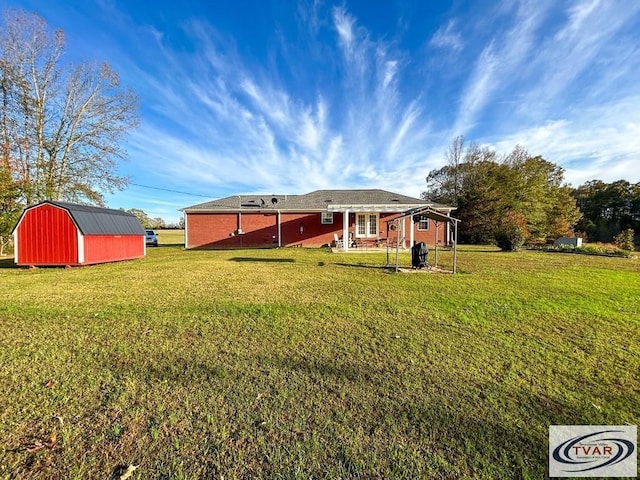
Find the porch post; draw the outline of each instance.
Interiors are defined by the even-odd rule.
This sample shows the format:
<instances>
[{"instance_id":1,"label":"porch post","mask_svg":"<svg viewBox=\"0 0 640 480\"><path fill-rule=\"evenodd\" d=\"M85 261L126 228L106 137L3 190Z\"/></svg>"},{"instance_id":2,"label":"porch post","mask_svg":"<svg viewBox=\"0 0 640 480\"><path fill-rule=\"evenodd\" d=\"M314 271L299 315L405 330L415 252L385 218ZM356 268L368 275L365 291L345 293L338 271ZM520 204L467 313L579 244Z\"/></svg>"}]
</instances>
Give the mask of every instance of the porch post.
<instances>
[{"instance_id":1,"label":"porch post","mask_svg":"<svg viewBox=\"0 0 640 480\"><path fill-rule=\"evenodd\" d=\"M348 253L350 239L349 238L349 211L348 209L343 212L343 236L342 234L343 242L343 250Z\"/></svg>"},{"instance_id":2,"label":"porch post","mask_svg":"<svg viewBox=\"0 0 640 480\"><path fill-rule=\"evenodd\" d=\"M458 233L458 221L454 222L454 245L453 266L453 271L454 275L456 273L457 261L457 253Z\"/></svg>"},{"instance_id":3,"label":"porch post","mask_svg":"<svg viewBox=\"0 0 640 480\"><path fill-rule=\"evenodd\" d=\"M402 247L403 249L407 248L407 219L403 217L402 222ZM413 233L413 229L411 229L411 233Z\"/></svg>"},{"instance_id":4,"label":"porch post","mask_svg":"<svg viewBox=\"0 0 640 480\"><path fill-rule=\"evenodd\" d=\"M409 225L410 231L410 243L409 248L413 247L414 243L414 218L413 213L410 217L410 227Z\"/></svg>"}]
</instances>

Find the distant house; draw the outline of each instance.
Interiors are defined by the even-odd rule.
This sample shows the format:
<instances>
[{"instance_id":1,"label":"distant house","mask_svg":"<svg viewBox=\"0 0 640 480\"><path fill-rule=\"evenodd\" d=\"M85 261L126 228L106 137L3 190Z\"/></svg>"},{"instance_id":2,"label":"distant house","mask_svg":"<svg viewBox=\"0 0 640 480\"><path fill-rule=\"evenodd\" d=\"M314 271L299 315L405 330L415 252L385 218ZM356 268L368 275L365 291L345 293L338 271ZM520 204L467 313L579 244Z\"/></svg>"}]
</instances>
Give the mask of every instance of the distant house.
<instances>
[{"instance_id":1,"label":"distant house","mask_svg":"<svg viewBox=\"0 0 640 480\"><path fill-rule=\"evenodd\" d=\"M227 197L184 208L185 222L185 248L256 248L293 246L316 247L337 243L345 250L383 245L387 242L407 248L420 240L433 245L437 239L443 245L450 237L448 224L441 222L436 229L436 222L425 217L404 219L394 230L388 228L388 221L411 208L429 206L447 215L454 208L378 189L365 190L320 190L302 195L240 195Z\"/></svg>"},{"instance_id":2,"label":"distant house","mask_svg":"<svg viewBox=\"0 0 640 480\"><path fill-rule=\"evenodd\" d=\"M13 231L15 264L27 266L73 266L94 264L139 258L145 256L145 231L136 216L123 211L63 202L45 201L25 209Z\"/></svg>"}]
</instances>

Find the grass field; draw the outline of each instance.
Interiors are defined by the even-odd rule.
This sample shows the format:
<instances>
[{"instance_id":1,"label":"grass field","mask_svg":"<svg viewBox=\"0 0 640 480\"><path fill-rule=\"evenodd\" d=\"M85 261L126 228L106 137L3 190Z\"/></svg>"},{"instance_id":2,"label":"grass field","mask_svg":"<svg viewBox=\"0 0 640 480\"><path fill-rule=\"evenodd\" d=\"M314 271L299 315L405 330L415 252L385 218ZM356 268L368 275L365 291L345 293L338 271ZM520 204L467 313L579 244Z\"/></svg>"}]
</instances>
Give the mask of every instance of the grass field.
<instances>
[{"instance_id":1,"label":"grass field","mask_svg":"<svg viewBox=\"0 0 640 480\"><path fill-rule=\"evenodd\" d=\"M14 269L10 260L0 260L0 362L0 479L47 478L117 478L127 465L139 465L131 478L268 478L272 479L337 478L543 478L547 472L548 426L552 424L640 424L640 260L536 252L502 253L489 248L460 247L457 275L392 273L382 268L384 254L332 254L324 250L293 249L226 251L184 251L180 246L160 246L141 260L73 269ZM179 233L160 234L161 244L179 243ZM440 262L451 263L450 253L441 253Z\"/></svg>"}]
</instances>

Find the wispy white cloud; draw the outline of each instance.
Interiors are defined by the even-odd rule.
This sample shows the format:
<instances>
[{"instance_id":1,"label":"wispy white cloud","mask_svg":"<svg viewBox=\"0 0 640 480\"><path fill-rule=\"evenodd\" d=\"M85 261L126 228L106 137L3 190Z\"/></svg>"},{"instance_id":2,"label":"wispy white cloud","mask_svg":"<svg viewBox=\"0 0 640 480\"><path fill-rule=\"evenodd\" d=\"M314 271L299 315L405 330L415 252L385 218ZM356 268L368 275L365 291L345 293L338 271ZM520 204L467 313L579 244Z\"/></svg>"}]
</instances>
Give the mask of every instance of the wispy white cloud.
<instances>
[{"instance_id":1,"label":"wispy white cloud","mask_svg":"<svg viewBox=\"0 0 640 480\"><path fill-rule=\"evenodd\" d=\"M594 177L612 181L621 176L634 180L630 162L640 154L640 99L633 94L640 67L640 47L629 29L629 19L608 2L578 1L565 11L551 0L510 2L504 1L493 30L479 41L468 32L476 33L474 19L459 16L446 21L434 32L427 32L422 44L429 42L428 55L451 58L451 51L465 63L446 86L425 87L432 73L415 69L425 51L405 51L387 37L377 38L346 6L332 7L316 1L300 5L299 13L312 35L305 39L314 55L311 73L331 71L330 82L299 85L286 80L268 64L259 64L240 54L233 40L202 20L185 23L183 32L192 46L187 52L175 47L160 29L145 31L154 41L154 65L131 63L131 71L141 86L145 111L141 128L132 137L129 148L135 162L161 182L192 192L230 193L299 193L319 188L383 188L418 196L429 170L440 167L449 141L460 132L506 153L517 144L565 167L567 180L576 185ZM446 90L454 111L446 122L442 111L434 110L435 99ZM282 59L292 71L301 67L285 54ZM640 4L624 9L637 21ZM179 197L176 209L192 202L190 198Z\"/></svg>"},{"instance_id":2,"label":"wispy white cloud","mask_svg":"<svg viewBox=\"0 0 640 480\"><path fill-rule=\"evenodd\" d=\"M615 2L588 0L575 2L563 12L552 3L519 2L516 14L508 17L503 28L497 28L479 54L460 98L460 108L451 135L471 132L471 138L486 140L504 154L517 144L524 145L532 154L540 154L565 168L567 180L576 186L587 180L595 178L611 181L624 177L632 181L640 178L630 162L640 153L638 130L640 118L636 79L640 69L639 46L631 24L639 22L640 4L625 4L628 8L623 9Z\"/></svg>"},{"instance_id":3,"label":"wispy white cloud","mask_svg":"<svg viewBox=\"0 0 640 480\"><path fill-rule=\"evenodd\" d=\"M619 75L617 70L609 68L603 68L601 55L606 53L608 62L615 61L617 56L627 57L628 50L637 50L637 35L628 40L617 35L623 27L640 13L640 4L636 2L625 3L625 8L621 8L619 3L593 0L574 3L565 13L567 21L552 36L548 36L540 45L532 59L528 71L537 78L536 84L523 95L520 111L538 119L547 115L560 105L580 106L580 98L589 97L591 90L596 89L601 82L611 85L610 79ZM614 49L610 48L613 37L618 43ZM639 65L637 60L631 59L631 64Z\"/></svg>"},{"instance_id":4,"label":"wispy white cloud","mask_svg":"<svg viewBox=\"0 0 640 480\"><path fill-rule=\"evenodd\" d=\"M312 103L278 80L261 66L246 64L236 56L232 47L224 51L214 40L220 35L197 21L184 28L196 43L195 53L188 55L162 47L160 61L173 65L170 73L159 77L156 72L140 72L140 79L146 84L147 96L163 100L146 106L164 117L163 122L150 115L132 139L130 149L136 158L153 166L153 174L177 184L215 190L234 183L247 191L299 192L320 188L376 187L397 188L407 193L408 180L395 173L419 165L423 168L430 123L422 106L420 93L408 98L400 92L400 82L407 66L402 54L386 41L372 39L370 35L345 8L333 8L331 17L336 37L336 51L343 55L342 77L346 79L338 92L320 88ZM421 187L412 171L412 193L418 195Z\"/></svg>"},{"instance_id":5,"label":"wispy white cloud","mask_svg":"<svg viewBox=\"0 0 640 480\"><path fill-rule=\"evenodd\" d=\"M454 135L463 134L473 130L478 118L486 107L494 102L499 92L509 91L515 81L521 77L536 47L537 33L552 4L548 0L538 2L519 2L513 20L506 30L496 32L476 60L471 74L461 97L458 117L452 130Z\"/></svg>"},{"instance_id":6,"label":"wispy white cloud","mask_svg":"<svg viewBox=\"0 0 640 480\"><path fill-rule=\"evenodd\" d=\"M456 30L457 23L456 19L450 19L446 25L442 25L433 35L429 41L429 45L440 48L447 48L457 52L464 48L464 41L460 32Z\"/></svg>"},{"instance_id":7,"label":"wispy white cloud","mask_svg":"<svg viewBox=\"0 0 640 480\"><path fill-rule=\"evenodd\" d=\"M640 96L624 97L614 103L598 105L583 109L576 115L568 118L546 122L542 124L524 128L492 143L493 147L502 154L508 153L516 144L525 146L530 153L535 155L539 154L565 168L565 179L576 187L588 180L597 179L610 182L623 178L633 182L640 181L640 172L637 167L637 160L640 156Z\"/></svg>"}]
</instances>

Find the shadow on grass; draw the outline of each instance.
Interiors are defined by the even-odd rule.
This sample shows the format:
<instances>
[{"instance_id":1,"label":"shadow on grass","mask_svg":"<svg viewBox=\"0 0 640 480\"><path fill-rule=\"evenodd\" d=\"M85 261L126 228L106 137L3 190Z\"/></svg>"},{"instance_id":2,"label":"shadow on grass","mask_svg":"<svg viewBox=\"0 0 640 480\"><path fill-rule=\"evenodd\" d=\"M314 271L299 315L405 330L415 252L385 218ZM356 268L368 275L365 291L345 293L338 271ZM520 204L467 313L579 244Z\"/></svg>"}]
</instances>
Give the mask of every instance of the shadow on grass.
<instances>
[{"instance_id":1,"label":"shadow on grass","mask_svg":"<svg viewBox=\"0 0 640 480\"><path fill-rule=\"evenodd\" d=\"M15 263L13 258L11 257L7 257L9 258L0 258L0 269L7 268L20 268Z\"/></svg>"},{"instance_id":2,"label":"shadow on grass","mask_svg":"<svg viewBox=\"0 0 640 480\"><path fill-rule=\"evenodd\" d=\"M440 474L440 478L457 478L470 476L476 478L544 478L547 473L548 455L548 429L550 425L595 424L602 425L616 421L596 409L590 409L587 404L511 389L492 384L470 385L464 389L442 387L438 393L390 393L384 379L388 377L388 372L359 363L338 363L313 359L286 358L274 361L282 369L300 372L310 377L334 379L325 385L327 399L342 392L358 391L362 393L362 411L370 410L372 416L361 420L360 427L376 436L386 432L393 432L392 438L418 438L431 454L425 460L429 467ZM463 456L464 460L439 463L429 457L446 457L449 451ZM332 404L339 410L346 407L334 400ZM360 409L357 399L349 408ZM372 395L372 391L381 392L378 396Z\"/></svg>"},{"instance_id":3,"label":"shadow on grass","mask_svg":"<svg viewBox=\"0 0 640 480\"><path fill-rule=\"evenodd\" d=\"M130 357L119 352L109 352L104 359L108 369L113 372L115 377L130 376L153 382L162 381L169 381L175 384L193 384L194 382L207 384L216 379L223 379L230 375L229 369L225 366L201 361L192 357L174 354L160 354L141 360L132 361Z\"/></svg>"},{"instance_id":4,"label":"shadow on grass","mask_svg":"<svg viewBox=\"0 0 640 480\"><path fill-rule=\"evenodd\" d=\"M322 378L331 377L352 382L362 382L371 383L376 375L380 373L377 370L364 364L341 361L334 359L331 360L319 358L315 359L303 358L286 357L273 359L267 363L273 363L280 369L301 372L310 377L318 377Z\"/></svg>"},{"instance_id":5,"label":"shadow on grass","mask_svg":"<svg viewBox=\"0 0 640 480\"><path fill-rule=\"evenodd\" d=\"M238 262L249 262L270 263L293 263L296 261L291 258L268 258L246 257L234 257L229 259L229 261Z\"/></svg>"},{"instance_id":6,"label":"shadow on grass","mask_svg":"<svg viewBox=\"0 0 640 480\"><path fill-rule=\"evenodd\" d=\"M457 251L459 254L460 252L467 253L504 253L503 251L497 248L498 247L493 248L489 246L476 248L470 247L458 246ZM438 247L439 252L453 252L453 249L447 248L442 248Z\"/></svg>"},{"instance_id":7,"label":"shadow on grass","mask_svg":"<svg viewBox=\"0 0 640 480\"><path fill-rule=\"evenodd\" d=\"M395 265L373 265L342 263L336 263L335 265L337 266L355 268L359 268L373 270L377 270L381 271L385 273L395 273ZM402 268L402 265L399 266Z\"/></svg>"}]
</instances>

